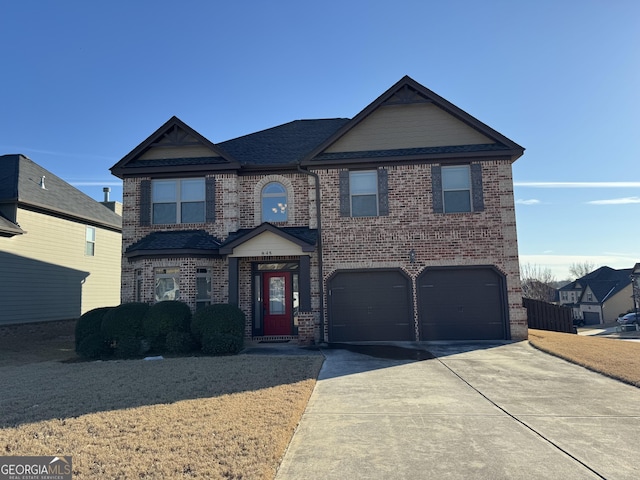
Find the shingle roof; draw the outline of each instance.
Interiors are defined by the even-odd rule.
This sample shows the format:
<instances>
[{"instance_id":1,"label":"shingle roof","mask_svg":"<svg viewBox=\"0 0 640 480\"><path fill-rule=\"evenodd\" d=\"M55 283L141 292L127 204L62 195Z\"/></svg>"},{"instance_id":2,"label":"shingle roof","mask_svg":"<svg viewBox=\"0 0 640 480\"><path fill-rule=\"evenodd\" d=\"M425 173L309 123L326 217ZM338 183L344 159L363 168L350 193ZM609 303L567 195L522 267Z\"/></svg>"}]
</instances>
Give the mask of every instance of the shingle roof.
<instances>
[{"instance_id":1,"label":"shingle roof","mask_svg":"<svg viewBox=\"0 0 640 480\"><path fill-rule=\"evenodd\" d=\"M223 142L219 144L224 150L228 152L242 164L259 165L275 165L290 164L298 162L319 144L325 140L347 123L350 119L340 118L334 119L304 120L297 120L278 126Z\"/></svg>"},{"instance_id":2,"label":"shingle roof","mask_svg":"<svg viewBox=\"0 0 640 480\"><path fill-rule=\"evenodd\" d=\"M181 254L186 253L194 254L198 253L205 254L218 254L218 252L221 242L204 230L185 230L181 231L170 231L152 232L127 248L125 255L128 257L146 255L151 255L155 253L171 254L172 252Z\"/></svg>"},{"instance_id":3,"label":"shingle roof","mask_svg":"<svg viewBox=\"0 0 640 480\"><path fill-rule=\"evenodd\" d=\"M509 147L499 144L480 144L476 145L443 146L384 150L359 151L323 153L315 157L315 160L332 160L362 158L376 158L406 156L419 155L448 154L475 152L498 151L508 151Z\"/></svg>"},{"instance_id":4,"label":"shingle roof","mask_svg":"<svg viewBox=\"0 0 640 480\"><path fill-rule=\"evenodd\" d=\"M317 230L306 227L279 227L271 226L276 230L283 232L310 245L315 245L317 241ZM241 229L230 234L221 245L224 246L234 242L238 239L255 231L256 231L256 227L252 229Z\"/></svg>"},{"instance_id":5,"label":"shingle roof","mask_svg":"<svg viewBox=\"0 0 640 480\"><path fill-rule=\"evenodd\" d=\"M19 234L23 234L24 232L18 225L5 218L4 216L0 215L0 236L11 236Z\"/></svg>"},{"instance_id":6,"label":"shingle roof","mask_svg":"<svg viewBox=\"0 0 640 480\"><path fill-rule=\"evenodd\" d=\"M588 287L593 293L598 303L602 303L612 296L616 294L630 284L630 276L633 269L613 269L607 266L603 266L592 272L559 289L563 291L574 290L578 289L577 285L578 283L583 291Z\"/></svg>"},{"instance_id":7,"label":"shingle roof","mask_svg":"<svg viewBox=\"0 0 640 480\"><path fill-rule=\"evenodd\" d=\"M122 218L110 209L85 194L23 155L0 155L0 202L16 202L54 213L74 218L114 229L121 230ZM44 188L42 188L42 180L44 176Z\"/></svg>"}]
</instances>

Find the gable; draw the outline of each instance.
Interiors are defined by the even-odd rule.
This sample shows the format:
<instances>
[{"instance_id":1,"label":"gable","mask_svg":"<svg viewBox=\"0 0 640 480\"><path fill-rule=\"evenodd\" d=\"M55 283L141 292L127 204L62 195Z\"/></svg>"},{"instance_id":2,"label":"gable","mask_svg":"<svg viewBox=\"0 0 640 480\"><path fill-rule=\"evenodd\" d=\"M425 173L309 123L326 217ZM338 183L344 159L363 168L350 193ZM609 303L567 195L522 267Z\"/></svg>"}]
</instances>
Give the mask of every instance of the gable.
<instances>
[{"instance_id":1,"label":"gable","mask_svg":"<svg viewBox=\"0 0 640 480\"><path fill-rule=\"evenodd\" d=\"M494 141L432 103L410 103L397 105L382 105L327 149L326 153L430 147L468 145L494 144Z\"/></svg>"},{"instance_id":2,"label":"gable","mask_svg":"<svg viewBox=\"0 0 640 480\"><path fill-rule=\"evenodd\" d=\"M213 157L221 159L221 156L209 146L204 144L188 132L176 125L175 125L167 132L163 133L159 140L151 144L149 148L135 159L132 164L146 160L184 158L192 158Z\"/></svg>"},{"instance_id":3,"label":"gable","mask_svg":"<svg viewBox=\"0 0 640 480\"><path fill-rule=\"evenodd\" d=\"M449 158L482 159L499 157L514 161L523 154L524 148L407 76L405 76L325 141L320 144L303 159L302 165L339 165L394 161L423 162L432 159L439 161Z\"/></svg>"},{"instance_id":4,"label":"gable","mask_svg":"<svg viewBox=\"0 0 640 480\"><path fill-rule=\"evenodd\" d=\"M272 256L284 256L288 255L299 256L304 254L301 246L282 237L282 236L270 231L265 231L239 245L235 246L229 256L234 257Z\"/></svg>"},{"instance_id":5,"label":"gable","mask_svg":"<svg viewBox=\"0 0 640 480\"><path fill-rule=\"evenodd\" d=\"M174 116L110 169L112 173L121 178L130 175L147 175L157 173L167 173L200 172L207 171L235 169L239 167L238 162L216 145L211 142L180 120Z\"/></svg>"}]
</instances>

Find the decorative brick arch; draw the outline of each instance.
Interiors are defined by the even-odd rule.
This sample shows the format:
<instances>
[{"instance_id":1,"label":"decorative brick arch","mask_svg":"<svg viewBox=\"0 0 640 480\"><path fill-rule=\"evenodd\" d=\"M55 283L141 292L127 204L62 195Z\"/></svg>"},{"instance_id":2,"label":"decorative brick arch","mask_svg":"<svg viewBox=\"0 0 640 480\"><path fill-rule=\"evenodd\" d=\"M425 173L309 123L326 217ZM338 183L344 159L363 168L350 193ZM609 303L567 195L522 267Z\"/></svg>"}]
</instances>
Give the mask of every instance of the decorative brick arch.
<instances>
[{"instance_id":1,"label":"decorative brick arch","mask_svg":"<svg viewBox=\"0 0 640 480\"><path fill-rule=\"evenodd\" d=\"M279 175L267 175L257 182L254 188L254 224L257 226L262 223L262 189L268 184L272 182L280 183L285 189L287 193L287 224L294 223L294 190L292 182L286 177Z\"/></svg>"}]
</instances>

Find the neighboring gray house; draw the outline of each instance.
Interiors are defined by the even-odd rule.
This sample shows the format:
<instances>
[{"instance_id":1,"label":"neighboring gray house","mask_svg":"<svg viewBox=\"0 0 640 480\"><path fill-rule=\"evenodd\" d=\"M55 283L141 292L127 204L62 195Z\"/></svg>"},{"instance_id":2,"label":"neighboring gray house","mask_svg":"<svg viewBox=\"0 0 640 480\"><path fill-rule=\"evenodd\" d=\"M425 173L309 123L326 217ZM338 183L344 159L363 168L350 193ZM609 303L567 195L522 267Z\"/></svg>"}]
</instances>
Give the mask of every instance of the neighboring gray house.
<instances>
[{"instance_id":1,"label":"neighboring gray house","mask_svg":"<svg viewBox=\"0 0 640 480\"><path fill-rule=\"evenodd\" d=\"M560 305L572 308L574 318L584 320L584 324L600 324L615 321L617 317L633 308L633 294L631 280L632 268L615 270L605 265L559 289L559 301Z\"/></svg>"},{"instance_id":2,"label":"neighboring gray house","mask_svg":"<svg viewBox=\"0 0 640 480\"><path fill-rule=\"evenodd\" d=\"M96 307L120 304L121 216L113 212L120 205L116 202L97 202L23 155L0 155L0 292L0 325L7 324L59 320L77 318L83 313Z\"/></svg>"}]
</instances>

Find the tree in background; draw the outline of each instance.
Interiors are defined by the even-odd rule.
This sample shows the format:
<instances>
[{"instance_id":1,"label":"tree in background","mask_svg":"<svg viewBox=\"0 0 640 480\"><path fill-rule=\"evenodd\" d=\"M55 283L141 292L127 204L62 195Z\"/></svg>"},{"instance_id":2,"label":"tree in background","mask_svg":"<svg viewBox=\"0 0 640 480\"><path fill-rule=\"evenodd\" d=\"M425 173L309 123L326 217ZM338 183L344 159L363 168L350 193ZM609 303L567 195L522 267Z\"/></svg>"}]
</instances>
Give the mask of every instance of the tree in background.
<instances>
[{"instance_id":1,"label":"tree in background","mask_svg":"<svg viewBox=\"0 0 640 480\"><path fill-rule=\"evenodd\" d=\"M570 274L576 279L581 278L594 271L595 267L595 264L589 261L585 260L585 261L581 263L577 262L571 264L569 268Z\"/></svg>"},{"instance_id":2,"label":"tree in background","mask_svg":"<svg viewBox=\"0 0 640 480\"><path fill-rule=\"evenodd\" d=\"M534 264L527 263L520 266L520 272L523 297L546 302L552 302L555 298L555 289L553 285L556 280L554 276L549 268L543 268Z\"/></svg>"}]
</instances>

